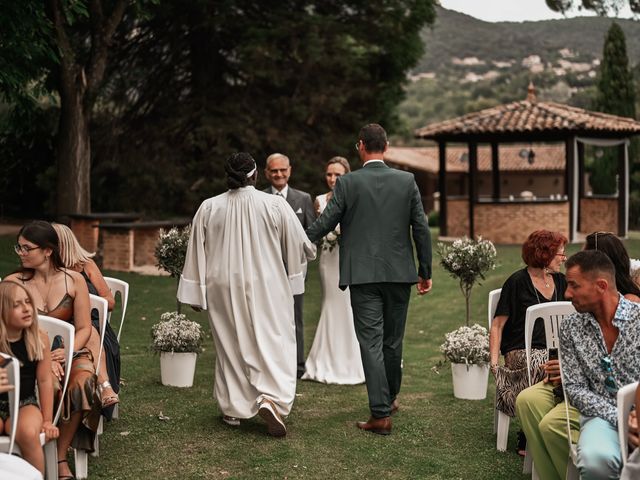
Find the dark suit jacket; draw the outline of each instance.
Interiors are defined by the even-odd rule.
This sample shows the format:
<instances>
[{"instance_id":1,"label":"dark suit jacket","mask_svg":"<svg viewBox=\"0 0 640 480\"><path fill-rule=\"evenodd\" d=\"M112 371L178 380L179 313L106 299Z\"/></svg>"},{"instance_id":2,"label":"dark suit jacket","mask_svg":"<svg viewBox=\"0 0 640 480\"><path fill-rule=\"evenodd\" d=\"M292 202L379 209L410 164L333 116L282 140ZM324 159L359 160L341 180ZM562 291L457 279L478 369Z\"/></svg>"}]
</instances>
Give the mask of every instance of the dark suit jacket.
<instances>
[{"instance_id":1,"label":"dark suit jacket","mask_svg":"<svg viewBox=\"0 0 640 480\"><path fill-rule=\"evenodd\" d=\"M411 173L390 168L381 162L373 162L356 171L339 177L335 187L333 196L322 214L306 232L311 241L317 242L340 223L341 235L339 240L340 250L340 286L385 282L402 283L417 283L418 275L424 279L431 279L431 239L418 188ZM415 245L419 266L416 270L411 236Z\"/></svg>"},{"instance_id":2,"label":"dark suit jacket","mask_svg":"<svg viewBox=\"0 0 640 480\"><path fill-rule=\"evenodd\" d=\"M305 230L316 220L315 209L310 194L293 188L289 185L286 200L293 209ZM267 193L272 193L272 188L271 186L263 191Z\"/></svg>"}]
</instances>

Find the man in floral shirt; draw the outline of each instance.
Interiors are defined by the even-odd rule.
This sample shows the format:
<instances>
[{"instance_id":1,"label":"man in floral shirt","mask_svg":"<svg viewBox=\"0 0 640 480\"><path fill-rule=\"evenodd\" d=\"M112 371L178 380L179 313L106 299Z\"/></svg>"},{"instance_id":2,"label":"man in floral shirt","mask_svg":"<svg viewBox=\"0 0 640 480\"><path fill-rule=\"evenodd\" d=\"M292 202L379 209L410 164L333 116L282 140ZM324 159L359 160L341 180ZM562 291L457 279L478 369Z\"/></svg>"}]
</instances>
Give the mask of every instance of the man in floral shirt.
<instances>
[{"instance_id":1,"label":"man in floral shirt","mask_svg":"<svg viewBox=\"0 0 640 480\"><path fill-rule=\"evenodd\" d=\"M620 449L617 432L617 419L616 396L619 388L640 378L640 305L626 300L616 289L614 266L606 255L599 251L580 251L566 261L567 290L564 297L572 302L578 313L570 316L562 322L560 330L560 350L564 388L570 403L580 411L580 433L577 464L582 479L618 478L622 467Z\"/></svg>"}]
</instances>

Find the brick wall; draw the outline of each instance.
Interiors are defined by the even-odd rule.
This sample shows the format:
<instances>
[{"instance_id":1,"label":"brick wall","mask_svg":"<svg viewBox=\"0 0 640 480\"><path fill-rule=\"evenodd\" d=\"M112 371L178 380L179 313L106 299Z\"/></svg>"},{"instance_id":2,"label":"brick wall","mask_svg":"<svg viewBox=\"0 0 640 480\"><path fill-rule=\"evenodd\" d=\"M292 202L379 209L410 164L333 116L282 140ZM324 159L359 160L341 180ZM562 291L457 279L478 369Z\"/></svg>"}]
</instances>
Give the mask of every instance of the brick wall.
<instances>
[{"instance_id":1,"label":"brick wall","mask_svg":"<svg viewBox=\"0 0 640 480\"><path fill-rule=\"evenodd\" d=\"M561 232L569 238L569 202L560 203L518 203L496 204L479 204L475 206L475 234L498 244L522 244L531 232L538 229L544 229Z\"/></svg>"},{"instance_id":2,"label":"brick wall","mask_svg":"<svg viewBox=\"0 0 640 480\"><path fill-rule=\"evenodd\" d=\"M142 228L134 230L135 244L133 262L135 266L154 265L156 264L155 251L155 247L158 241L160 228L154 227L156 228Z\"/></svg>"},{"instance_id":3,"label":"brick wall","mask_svg":"<svg viewBox=\"0 0 640 480\"><path fill-rule=\"evenodd\" d=\"M596 231L610 231L617 234L618 230L618 198L582 198L580 201L580 222L579 231L587 234Z\"/></svg>"},{"instance_id":4,"label":"brick wall","mask_svg":"<svg viewBox=\"0 0 640 480\"><path fill-rule=\"evenodd\" d=\"M120 271L131 271L134 264L134 234L132 230L122 229L124 230L106 229L102 229L103 247L103 268Z\"/></svg>"},{"instance_id":5,"label":"brick wall","mask_svg":"<svg viewBox=\"0 0 640 480\"><path fill-rule=\"evenodd\" d=\"M461 237L469 234L468 201L467 199L447 199L447 237Z\"/></svg>"},{"instance_id":6,"label":"brick wall","mask_svg":"<svg viewBox=\"0 0 640 480\"><path fill-rule=\"evenodd\" d=\"M98 230L99 220L93 219L72 219L70 227L82 247L90 253L96 252L98 249L98 238L99 232Z\"/></svg>"}]
</instances>

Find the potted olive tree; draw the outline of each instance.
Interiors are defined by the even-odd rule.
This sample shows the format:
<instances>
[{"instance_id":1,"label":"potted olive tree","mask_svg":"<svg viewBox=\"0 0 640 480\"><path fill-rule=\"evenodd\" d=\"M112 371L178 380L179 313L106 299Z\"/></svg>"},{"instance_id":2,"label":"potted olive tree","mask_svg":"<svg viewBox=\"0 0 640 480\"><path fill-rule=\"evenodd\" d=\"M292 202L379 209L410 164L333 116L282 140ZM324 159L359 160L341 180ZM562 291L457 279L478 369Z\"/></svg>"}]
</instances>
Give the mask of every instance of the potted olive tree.
<instances>
[{"instance_id":1,"label":"potted olive tree","mask_svg":"<svg viewBox=\"0 0 640 480\"><path fill-rule=\"evenodd\" d=\"M441 344L441 350L447 359L451 361L454 390L454 397L467 399L485 399L487 390L489 370L489 338L487 330L483 327L477 324L470 326L470 304L472 288L481 280L486 272L495 268L497 252L492 242L479 238L475 240L465 237L455 241L451 244L439 244L440 264L452 277L458 279L460 288L465 299L466 315L466 325L446 335L445 343Z\"/></svg>"}]
</instances>

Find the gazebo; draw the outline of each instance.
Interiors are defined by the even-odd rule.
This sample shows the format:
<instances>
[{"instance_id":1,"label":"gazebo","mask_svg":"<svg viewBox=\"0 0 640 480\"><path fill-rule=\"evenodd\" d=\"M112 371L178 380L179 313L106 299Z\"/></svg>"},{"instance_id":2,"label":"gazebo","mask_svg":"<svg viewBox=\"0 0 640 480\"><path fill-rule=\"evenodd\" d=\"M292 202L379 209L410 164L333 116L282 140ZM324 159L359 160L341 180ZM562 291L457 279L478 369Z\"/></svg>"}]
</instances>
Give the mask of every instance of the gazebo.
<instances>
[{"instance_id":1,"label":"gazebo","mask_svg":"<svg viewBox=\"0 0 640 480\"><path fill-rule=\"evenodd\" d=\"M629 138L640 133L640 122L633 119L591 111L556 103L537 101L534 85L530 84L526 100L501 105L429 125L417 130L415 137L437 141L439 152L440 235L445 237L480 236L498 243L522 243L531 231L541 228L563 232L573 242L579 241L579 233L603 230L616 232L620 237L626 237L628 231L629 199L629 161L628 154ZM565 143L565 163L563 192L542 199L532 195L521 198L502 198L500 190L500 158L499 145L506 143L532 143ZM584 144L618 148L618 194L613 196L584 195ZM468 196L454 196L447 195L447 143L467 143L468 181ZM478 170L478 144L489 144L491 148L492 192L490 198L479 198L477 186ZM531 148L522 161L534 161L535 153Z\"/></svg>"}]
</instances>

